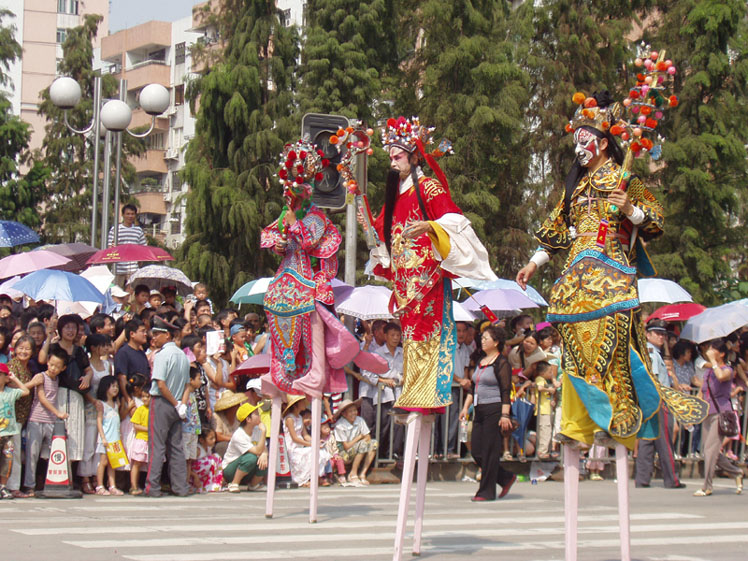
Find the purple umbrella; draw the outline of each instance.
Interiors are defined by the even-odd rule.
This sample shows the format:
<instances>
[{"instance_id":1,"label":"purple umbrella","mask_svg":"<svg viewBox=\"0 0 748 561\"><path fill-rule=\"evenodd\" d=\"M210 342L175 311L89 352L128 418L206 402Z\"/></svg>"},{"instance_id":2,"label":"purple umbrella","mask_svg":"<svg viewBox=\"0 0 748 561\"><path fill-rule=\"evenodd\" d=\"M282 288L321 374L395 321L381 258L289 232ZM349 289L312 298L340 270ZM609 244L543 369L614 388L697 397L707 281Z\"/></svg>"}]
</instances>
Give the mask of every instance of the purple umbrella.
<instances>
[{"instance_id":1,"label":"purple umbrella","mask_svg":"<svg viewBox=\"0 0 748 561\"><path fill-rule=\"evenodd\" d=\"M493 311L505 311L530 308L536 308L540 306L521 292L511 289L491 289L481 291L476 293L470 298L462 303L464 308L468 310L477 312L484 305Z\"/></svg>"},{"instance_id":2,"label":"purple umbrella","mask_svg":"<svg viewBox=\"0 0 748 561\"><path fill-rule=\"evenodd\" d=\"M87 266L86 261L99 250L95 247L82 243L74 242L76 243L70 243L46 245L36 249L33 251L39 251L44 250L53 252L68 258L70 262L62 266L55 268L71 272L76 272L85 269Z\"/></svg>"},{"instance_id":3,"label":"purple umbrella","mask_svg":"<svg viewBox=\"0 0 748 561\"><path fill-rule=\"evenodd\" d=\"M0 260L0 279L7 278L49 268L63 266L69 263L71 260L54 252L41 250L42 251L33 251L10 255Z\"/></svg>"}]
</instances>

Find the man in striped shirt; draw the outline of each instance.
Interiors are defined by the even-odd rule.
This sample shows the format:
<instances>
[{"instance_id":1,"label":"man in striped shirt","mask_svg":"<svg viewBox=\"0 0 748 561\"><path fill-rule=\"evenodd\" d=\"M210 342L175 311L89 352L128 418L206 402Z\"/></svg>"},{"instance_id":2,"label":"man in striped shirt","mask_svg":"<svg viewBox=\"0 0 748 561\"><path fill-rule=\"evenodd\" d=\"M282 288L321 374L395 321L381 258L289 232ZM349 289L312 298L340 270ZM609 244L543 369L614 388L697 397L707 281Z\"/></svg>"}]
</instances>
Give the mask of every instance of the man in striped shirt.
<instances>
[{"instance_id":1,"label":"man in striped shirt","mask_svg":"<svg viewBox=\"0 0 748 561\"><path fill-rule=\"evenodd\" d=\"M133 244L146 245L147 243L143 229L135 224L135 220L137 215L137 209L133 204L128 204L122 207L122 221L119 225L117 240L117 245L126 244ZM130 275L138 269L138 262L123 262L115 265L113 271L116 277L115 281L117 285L122 286L126 283ZM115 245L114 240L114 226L109 230L108 239L108 246L111 247Z\"/></svg>"}]
</instances>

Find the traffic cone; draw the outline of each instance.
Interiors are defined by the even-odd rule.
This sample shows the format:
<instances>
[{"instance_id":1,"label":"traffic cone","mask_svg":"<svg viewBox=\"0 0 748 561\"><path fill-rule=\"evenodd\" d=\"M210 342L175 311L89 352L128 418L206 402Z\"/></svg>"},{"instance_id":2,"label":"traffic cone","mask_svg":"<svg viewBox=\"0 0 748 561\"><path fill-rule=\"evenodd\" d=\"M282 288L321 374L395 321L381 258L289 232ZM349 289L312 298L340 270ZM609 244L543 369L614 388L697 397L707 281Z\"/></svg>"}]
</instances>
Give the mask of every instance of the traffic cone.
<instances>
[{"instance_id":1,"label":"traffic cone","mask_svg":"<svg viewBox=\"0 0 748 561\"><path fill-rule=\"evenodd\" d=\"M64 420L57 420L54 425L53 433L44 490L36 494L37 497L44 498L82 498L82 492L74 489L72 485L70 461L67 452L67 438Z\"/></svg>"}]
</instances>

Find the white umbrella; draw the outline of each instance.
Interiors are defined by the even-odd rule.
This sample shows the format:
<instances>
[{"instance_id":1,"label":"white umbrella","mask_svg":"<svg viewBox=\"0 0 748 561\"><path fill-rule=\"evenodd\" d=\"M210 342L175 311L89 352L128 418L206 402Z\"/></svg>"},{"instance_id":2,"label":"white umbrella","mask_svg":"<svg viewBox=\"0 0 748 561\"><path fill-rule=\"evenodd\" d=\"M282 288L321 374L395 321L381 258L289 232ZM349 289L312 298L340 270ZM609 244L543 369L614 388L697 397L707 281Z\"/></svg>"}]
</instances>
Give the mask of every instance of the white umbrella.
<instances>
[{"instance_id":1,"label":"white umbrella","mask_svg":"<svg viewBox=\"0 0 748 561\"><path fill-rule=\"evenodd\" d=\"M674 281L665 279L654 278L650 279L638 279L639 302L650 302L675 303L682 302L693 302L692 298L689 293Z\"/></svg>"},{"instance_id":2,"label":"white umbrella","mask_svg":"<svg viewBox=\"0 0 748 561\"><path fill-rule=\"evenodd\" d=\"M110 271L108 267L104 265L97 265L95 266L91 266L79 274L84 278L91 282L103 295L111 285L115 278L115 277Z\"/></svg>"},{"instance_id":3,"label":"white umbrella","mask_svg":"<svg viewBox=\"0 0 748 561\"><path fill-rule=\"evenodd\" d=\"M386 319L390 319L393 317L389 311L389 303L392 291L382 286L373 286L368 285L354 288L349 295L336 306L338 314L350 316L363 320Z\"/></svg>"},{"instance_id":4,"label":"white umbrella","mask_svg":"<svg viewBox=\"0 0 748 561\"><path fill-rule=\"evenodd\" d=\"M7 280L0 285L0 294L6 294L15 300L22 298L25 294L11 287L22 278L18 275Z\"/></svg>"},{"instance_id":5,"label":"white umbrella","mask_svg":"<svg viewBox=\"0 0 748 561\"><path fill-rule=\"evenodd\" d=\"M543 297L536 289L528 284L526 290L522 289L516 281L500 278L493 281L478 280L466 278L456 278L452 283L458 288L468 288L474 291L481 291L495 289L508 289L518 291L522 293L540 306L548 306L548 302Z\"/></svg>"},{"instance_id":6,"label":"white umbrella","mask_svg":"<svg viewBox=\"0 0 748 561\"><path fill-rule=\"evenodd\" d=\"M748 307L738 301L707 309L701 313L690 318L686 323L680 337L699 343L726 336L748 324Z\"/></svg>"},{"instance_id":7,"label":"white umbrella","mask_svg":"<svg viewBox=\"0 0 748 561\"><path fill-rule=\"evenodd\" d=\"M461 321L472 322L477 318L474 314L466 309L460 302L454 301L453 304L453 315L455 321Z\"/></svg>"},{"instance_id":8,"label":"white umbrella","mask_svg":"<svg viewBox=\"0 0 748 561\"><path fill-rule=\"evenodd\" d=\"M503 289L497 288L476 292L474 295L463 302L463 306L468 310L477 312L481 310L481 306L485 306L494 312L499 311L506 311L518 309L537 308L540 306L523 293L523 292L511 289Z\"/></svg>"}]
</instances>

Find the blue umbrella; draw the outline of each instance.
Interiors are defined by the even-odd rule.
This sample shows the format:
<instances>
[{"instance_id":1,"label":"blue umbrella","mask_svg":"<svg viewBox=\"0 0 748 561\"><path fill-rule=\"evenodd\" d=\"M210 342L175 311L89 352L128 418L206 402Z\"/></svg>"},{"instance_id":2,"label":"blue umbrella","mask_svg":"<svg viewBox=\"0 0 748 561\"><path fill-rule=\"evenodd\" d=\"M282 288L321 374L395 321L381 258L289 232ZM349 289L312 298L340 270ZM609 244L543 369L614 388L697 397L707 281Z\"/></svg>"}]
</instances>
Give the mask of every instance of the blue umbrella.
<instances>
[{"instance_id":1,"label":"blue umbrella","mask_svg":"<svg viewBox=\"0 0 748 561\"><path fill-rule=\"evenodd\" d=\"M518 427L513 431L512 436L517 443L521 451L524 453L525 441L525 436L531 419L534 413L534 406L531 402L524 398L518 398L511 405L512 416L518 423Z\"/></svg>"},{"instance_id":2,"label":"blue umbrella","mask_svg":"<svg viewBox=\"0 0 748 561\"><path fill-rule=\"evenodd\" d=\"M78 275L64 271L44 269L32 273L15 283L13 288L36 300L59 300L71 302L91 302L104 303L104 295L88 280Z\"/></svg>"},{"instance_id":3,"label":"blue umbrella","mask_svg":"<svg viewBox=\"0 0 748 561\"><path fill-rule=\"evenodd\" d=\"M12 221L0 220L0 247L11 247L39 242L39 236L32 230L28 227L16 221Z\"/></svg>"}]
</instances>

